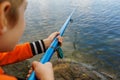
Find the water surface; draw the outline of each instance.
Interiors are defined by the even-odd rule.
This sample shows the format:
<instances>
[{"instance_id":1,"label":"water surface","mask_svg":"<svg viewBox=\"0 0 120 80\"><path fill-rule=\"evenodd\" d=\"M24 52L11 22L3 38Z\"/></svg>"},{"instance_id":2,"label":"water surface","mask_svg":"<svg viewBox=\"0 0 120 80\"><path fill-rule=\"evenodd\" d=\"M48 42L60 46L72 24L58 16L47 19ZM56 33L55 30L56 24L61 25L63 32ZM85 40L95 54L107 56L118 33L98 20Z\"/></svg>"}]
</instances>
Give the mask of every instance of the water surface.
<instances>
[{"instance_id":1,"label":"water surface","mask_svg":"<svg viewBox=\"0 0 120 80\"><path fill-rule=\"evenodd\" d=\"M65 53L65 57L72 57L77 60L91 65L95 67L100 72L106 73L111 75L116 78L120 78L120 51L120 0L29 0L29 2L27 10L25 14L26 18L27 26L24 34L21 41L22 42L30 41L31 42L37 40L46 38L49 34L55 31L58 31L65 21L73 9L77 7L76 11L72 17L74 21L73 22L67 29L65 33L64 38L63 49Z\"/></svg>"}]
</instances>

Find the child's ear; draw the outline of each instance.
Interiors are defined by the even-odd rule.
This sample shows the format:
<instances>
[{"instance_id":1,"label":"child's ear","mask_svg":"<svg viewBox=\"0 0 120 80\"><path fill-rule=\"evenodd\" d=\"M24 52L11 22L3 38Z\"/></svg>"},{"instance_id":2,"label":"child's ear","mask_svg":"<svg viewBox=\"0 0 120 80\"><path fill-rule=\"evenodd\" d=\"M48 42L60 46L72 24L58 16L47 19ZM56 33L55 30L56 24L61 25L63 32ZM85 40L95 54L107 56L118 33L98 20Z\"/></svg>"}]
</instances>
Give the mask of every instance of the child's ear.
<instances>
[{"instance_id":1,"label":"child's ear","mask_svg":"<svg viewBox=\"0 0 120 80\"><path fill-rule=\"evenodd\" d=\"M8 1L5 1L1 3L0 6L0 35L7 31L8 23L7 24L7 19L6 15L10 9L11 5Z\"/></svg>"},{"instance_id":2,"label":"child's ear","mask_svg":"<svg viewBox=\"0 0 120 80\"><path fill-rule=\"evenodd\" d=\"M4 14L7 14L11 7L11 3L9 1L5 1L0 4L0 8Z\"/></svg>"}]
</instances>

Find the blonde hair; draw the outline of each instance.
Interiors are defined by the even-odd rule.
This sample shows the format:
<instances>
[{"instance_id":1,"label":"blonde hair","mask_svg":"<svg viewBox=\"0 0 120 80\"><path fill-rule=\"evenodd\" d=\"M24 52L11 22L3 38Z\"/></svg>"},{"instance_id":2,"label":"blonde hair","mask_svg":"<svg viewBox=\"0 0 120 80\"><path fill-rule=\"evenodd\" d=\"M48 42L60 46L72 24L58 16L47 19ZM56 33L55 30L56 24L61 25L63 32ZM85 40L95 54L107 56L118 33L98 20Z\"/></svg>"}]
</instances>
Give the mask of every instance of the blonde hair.
<instances>
[{"instance_id":1,"label":"blonde hair","mask_svg":"<svg viewBox=\"0 0 120 80\"><path fill-rule=\"evenodd\" d=\"M0 0L0 4L5 1L6 1L10 2L11 6L8 12L5 14L9 25L12 26L14 26L17 22L19 17L18 14L19 16L18 9L23 2L25 0Z\"/></svg>"}]
</instances>

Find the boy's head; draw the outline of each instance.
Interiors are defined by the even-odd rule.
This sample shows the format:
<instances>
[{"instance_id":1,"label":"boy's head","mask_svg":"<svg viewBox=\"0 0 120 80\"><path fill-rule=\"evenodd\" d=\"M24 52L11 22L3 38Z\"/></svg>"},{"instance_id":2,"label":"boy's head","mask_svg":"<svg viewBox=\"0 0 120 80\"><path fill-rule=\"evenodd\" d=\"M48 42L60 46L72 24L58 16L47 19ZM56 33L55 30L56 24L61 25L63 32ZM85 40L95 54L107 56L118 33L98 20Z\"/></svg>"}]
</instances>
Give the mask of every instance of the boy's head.
<instances>
[{"instance_id":1,"label":"boy's head","mask_svg":"<svg viewBox=\"0 0 120 80\"><path fill-rule=\"evenodd\" d=\"M24 18L24 13L27 3L27 1L25 0L16 0L18 1L14 0L0 0L0 51L8 51L13 49L16 44L19 40L24 30L25 23Z\"/></svg>"}]
</instances>

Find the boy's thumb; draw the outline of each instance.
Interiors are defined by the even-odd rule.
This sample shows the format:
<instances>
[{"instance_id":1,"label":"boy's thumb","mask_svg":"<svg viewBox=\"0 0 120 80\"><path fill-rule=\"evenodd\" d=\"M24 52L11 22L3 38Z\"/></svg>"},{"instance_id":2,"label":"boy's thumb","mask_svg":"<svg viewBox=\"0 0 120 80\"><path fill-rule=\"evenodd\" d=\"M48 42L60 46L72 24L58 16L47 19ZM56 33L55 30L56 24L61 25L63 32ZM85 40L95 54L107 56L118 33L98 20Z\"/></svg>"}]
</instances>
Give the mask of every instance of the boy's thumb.
<instances>
[{"instance_id":1,"label":"boy's thumb","mask_svg":"<svg viewBox=\"0 0 120 80\"><path fill-rule=\"evenodd\" d=\"M33 60L32 66L34 70L38 65L39 63L40 65L40 62L34 61Z\"/></svg>"}]
</instances>

